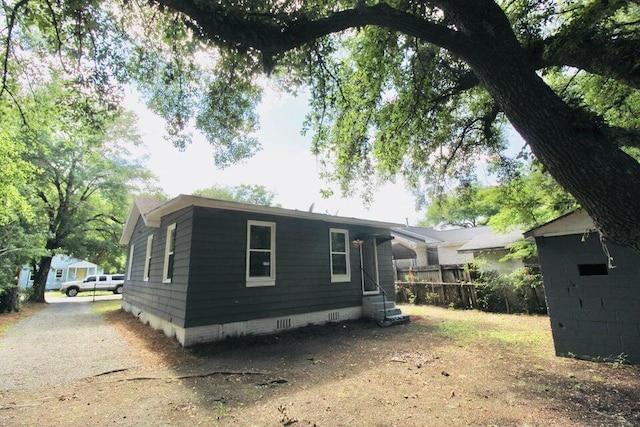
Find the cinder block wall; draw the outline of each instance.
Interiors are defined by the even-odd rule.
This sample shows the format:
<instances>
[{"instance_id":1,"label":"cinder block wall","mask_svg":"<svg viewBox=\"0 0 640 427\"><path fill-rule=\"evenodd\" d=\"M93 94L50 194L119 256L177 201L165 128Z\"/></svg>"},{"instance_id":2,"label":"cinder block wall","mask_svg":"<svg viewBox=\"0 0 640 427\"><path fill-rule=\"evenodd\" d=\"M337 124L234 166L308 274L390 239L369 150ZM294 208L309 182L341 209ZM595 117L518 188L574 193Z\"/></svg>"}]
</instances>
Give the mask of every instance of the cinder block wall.
<instances>
[{"instance_id":1,"label":"cinder block wall","mask_svg":"<svg viewBox=\"0 0 640 427\"><path fill-rule=\"evenodd\" d=\"M597 234L593 232L590 236L574 235L536 238L543 277L556 355L592 359L615 360L623 355L631 363L640 364L640 254L624 247L608 244L607 248L613 259L614 269L607 268L607 257Z\"/></svg>"}]
</instances>

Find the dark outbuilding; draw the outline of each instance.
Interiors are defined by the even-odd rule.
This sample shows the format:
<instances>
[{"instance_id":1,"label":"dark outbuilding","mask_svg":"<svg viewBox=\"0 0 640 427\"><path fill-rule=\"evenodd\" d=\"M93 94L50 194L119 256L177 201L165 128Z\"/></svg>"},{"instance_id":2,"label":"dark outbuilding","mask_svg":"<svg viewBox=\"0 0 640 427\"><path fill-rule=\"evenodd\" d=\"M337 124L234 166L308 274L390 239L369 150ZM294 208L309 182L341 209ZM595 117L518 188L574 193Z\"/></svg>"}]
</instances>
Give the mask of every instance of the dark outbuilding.
<instances>
[{"instance_id":1,"label":"dark outbuilding","mask_svg":"<svg viewBox=\"0 0 640 427\"><path fill-rule=\"evenodd\" d=\"M617 360L640 364L640 255L629 248L602 241L592 220L584 210L578 210L525 233L526 238L535 238L538 250L555 348L557 355L600 360Z\"/></svg>"}]
</instances>

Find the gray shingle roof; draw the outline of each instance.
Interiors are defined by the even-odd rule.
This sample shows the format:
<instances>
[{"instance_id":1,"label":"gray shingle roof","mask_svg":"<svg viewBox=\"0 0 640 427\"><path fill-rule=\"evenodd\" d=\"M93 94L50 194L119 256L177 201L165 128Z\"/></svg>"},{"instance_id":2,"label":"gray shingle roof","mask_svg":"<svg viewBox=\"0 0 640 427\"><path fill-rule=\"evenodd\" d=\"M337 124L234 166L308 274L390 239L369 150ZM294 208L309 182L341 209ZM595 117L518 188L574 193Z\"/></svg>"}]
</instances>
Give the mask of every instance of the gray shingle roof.
<instances>
[{"instance_id":1,"label":"gray shingle roof","mask_svg":"<svg viewBox=\"0 0 640 427\"><path fill-rule=\"evenodd\" d=\"M485 234L476 236L458 249L458 252L465 253L483 251L503 249L519 240L523 240L523 233L521 229L517 229L506 234L497 233Z\"/></svg>"},{"instance_id":2,"label":"gray shingle roof","mask_svg":"<svg viewBox=\"0 0 640 427\"><path fill-rule=\"evenodd\" d=\"M491 228L487 226L478 227L462 228L446 230L437 230L433 228L428 228L409 226L407 227L393 228L392 232L422 243L443 243L466 242L478 236L490 235L494 233Z\"/></svg>"}]
</instances>

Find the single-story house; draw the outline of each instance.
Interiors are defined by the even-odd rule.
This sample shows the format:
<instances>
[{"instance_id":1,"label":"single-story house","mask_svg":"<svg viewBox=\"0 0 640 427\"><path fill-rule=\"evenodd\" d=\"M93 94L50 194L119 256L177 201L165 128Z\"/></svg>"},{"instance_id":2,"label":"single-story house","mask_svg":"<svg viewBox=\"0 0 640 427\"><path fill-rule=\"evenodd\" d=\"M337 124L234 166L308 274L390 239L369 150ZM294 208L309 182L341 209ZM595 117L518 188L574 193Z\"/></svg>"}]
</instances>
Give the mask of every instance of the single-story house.
<instances>
[{"instance_id":1,"label":"single-story house","mask_svg":"<svg viewBox=\"0 0 640 427\"><path fill-rule=\"evenodd\" d=\"M123 308L168 335L175 336L183 346L219 340L228 336L271 333L315 323L340 321L375 315L382 296L387 295L382 305L385 319L401 315L393 305L394 289L390 230L394 224L190 196L181 195L167 202L136 198L126 221L120 243L129 246L129 252L123 298Z\"/></svg>"},{"instance_id":2,"label":"single-story house","mask_svg":"<svg viewBox=\"0 0 640 427\"><path fill-rule=\"evenodd\" d=\"M47 277L46 290L55 290L59 289L62 283L75 280L81 280L89 275L102 274L104 270L94 263L85 260L81 260L61 254L53 256L49 272ZM22 287L32 286L32 272L29 266L23 266L18 279L18 285Z\"/></svg>"},{"instance_id":3,"label":"single-story house","mask_svg":"<svg viewBox=\"0 0 640 427\"><path fill-rule=\"evenodd\" d=\"M634 363L640 363L640 255L632 249L601 240L592 220L584 210L580 209L524 233L526 238L535 239L543 278L556 355L605 360L624 360Z\"/></svg>"}]
</instances>

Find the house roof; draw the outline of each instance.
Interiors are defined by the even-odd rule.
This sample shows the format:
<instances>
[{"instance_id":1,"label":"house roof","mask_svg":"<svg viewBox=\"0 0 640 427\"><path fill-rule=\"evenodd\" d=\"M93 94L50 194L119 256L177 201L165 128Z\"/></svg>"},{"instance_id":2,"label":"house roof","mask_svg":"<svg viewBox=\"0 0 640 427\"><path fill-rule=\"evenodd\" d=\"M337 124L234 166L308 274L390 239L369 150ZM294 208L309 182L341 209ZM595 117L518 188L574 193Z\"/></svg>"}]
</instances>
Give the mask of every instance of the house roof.
<instances>
[{"instance_id":1,"label":"house roof","mask_svg":"<svg viewBox=\"0 0 640 427\"><path fill-rule=\"evenodd\" d=\"M433 228L428 228L408 226L407 227L395 228L391 232L400 236L419 243L432 244L439 244L467 242L475 237L485 235L489 235L494 234L489 226L463 228L444 230L437 230Z\"/></svg>"},{"instance_id":2,"label":"house roof","mask_svg":"<svg viewBox=\"0 0 640 427\"><path fill-rule=\"evenodd\" d=\"M228 201L188 195L180 195L166 202L155 200L155 205L147 198L136 198L131 208L120 239L120 244L128 244L130 240L139 217L143 217L146 227L159 227L162 217L187 207L192 206L265 214L286 217L300 218L333 223L364 225L381 228L389 228L398 227L400 224L368 220L349 217L343 217L275 207L264 206L232 201Z\"/></svg>"},{"instance_id":3,"label":"house roof","mask_svg":"<svg viewBox=\"0 0 640 427\"><path fill-rule=\"evenodd\" d=\"M443 241L436 237L437 230L430 228L426 228L410 226L406 226L404 227L398 227L392 229L392 234L399 235L410 240L415 241L419 243L437 243Z\"/></svg>"},{"instance_id":4,"label":"house roof","mask_svg":"<svg viewBox=\"0 0 640 427\"><path fill-rule=\"evenodd\" d=\"M484 251L500 250L503 249L519 240L523 240L523 235L522 230L517 229L507 233L494 233L477 235L458 249L458 252L463 253L470 253Z\"/></svg>"},{"instance_id":5,"label":"house roof","mask_svg":"<svg viewBox=\"0 0 640 427\"><path fill-rule=\"evenodd\" d=\"M147 219L146 214L162 205L164 202L160 200L147 197L135 196L133 202L126 220L120 240L120 244L127 244L129 241L133 232L135 225L139 217L142 217L146 226L147 224Z\"/></svg>"},{"instance_id":6,"label":"house roof","mask_svg":"<svg viewBox=\"0 0 640 427\"><path fill-rule=\"evenodd\" d=\"M578 234L583 234L586 232L596 231L595 224L584 209L578 209L556 219L541 225L524 233L525 238L529 240L536 237L547 237Z\"/></svg>"},{"instance_id":7,"label":"house roof","mask_svg":"<svg viewBox=\"0 0 640 427\"><path fill-rule=\"evenodd\" d=\"M87 268L96 267L98 266L94 263L87 261L80 261L67 265L67 268Z\"/></svg>"}]
</instances>

